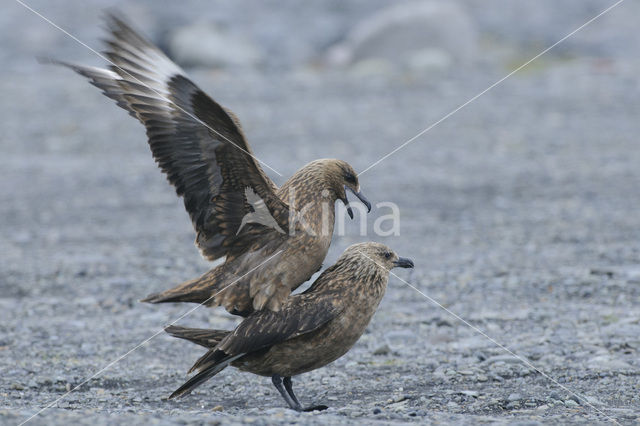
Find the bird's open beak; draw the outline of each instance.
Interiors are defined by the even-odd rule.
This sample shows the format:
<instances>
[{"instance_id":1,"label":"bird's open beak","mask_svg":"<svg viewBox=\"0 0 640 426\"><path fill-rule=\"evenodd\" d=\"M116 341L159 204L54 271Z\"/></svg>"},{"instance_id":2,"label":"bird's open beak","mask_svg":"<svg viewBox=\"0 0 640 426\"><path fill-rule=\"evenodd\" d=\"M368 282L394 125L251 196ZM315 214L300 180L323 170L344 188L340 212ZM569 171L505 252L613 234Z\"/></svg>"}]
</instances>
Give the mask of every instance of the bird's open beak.
<instances>
[{"instance_id":1,"label":"bird's open beak","mask_svg":"<svg viewBox=\"0 0 640 426\"><path fill-rule=\"evenodd\" d=\"M347 189L355 195L367 208L367 210L368 214L371 210L372 206L371 204L361 192L356 192L352 189L349 187L345 186L345 189ZM345 200L343 200L344 203L347 208L347 211L351 219L353 219L354 215L349 203L349 202L345 195Z\"/></svg>"},{"instance_id":2,"label":"bird's open beak","mask_svg":"<svg viewBox=\"0 0 640 426\"><path fill-rule=\"evenodd\" d=\"M407 258L399 257L398 260L397 260L393 262L396 267L407 268L411 268L415 267L413 261Z\"/></svg>"}]
</instances>

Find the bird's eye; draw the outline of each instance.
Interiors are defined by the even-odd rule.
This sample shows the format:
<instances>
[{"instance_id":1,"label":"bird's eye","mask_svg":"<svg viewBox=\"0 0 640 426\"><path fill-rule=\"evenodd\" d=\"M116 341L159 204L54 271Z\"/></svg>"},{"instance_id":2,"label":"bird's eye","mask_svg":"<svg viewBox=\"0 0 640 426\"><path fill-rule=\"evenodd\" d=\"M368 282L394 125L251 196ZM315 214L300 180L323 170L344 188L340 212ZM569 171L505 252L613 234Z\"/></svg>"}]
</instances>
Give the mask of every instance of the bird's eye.
<instances>
[{"instance_id":1,"label":"bird's eye","mask_svg":"<svg viewBox=\"0 0 640 426\"><path fill-rule=\"evenodd\" d=\"M349 183L355 184L356 182L356 177L352 174L347 172L344 177L345 181Z\"/></svg>"},{"instance_id":2,"label":"bird's eye","mask_svg":"<svg viewBox=\"0 0 640 426\"><path fill-rule=\"evenodd\" d=\"M393 255L389 252L385 252L384 255L386 259L388 259Z\"/></svg>"}]
</instances>

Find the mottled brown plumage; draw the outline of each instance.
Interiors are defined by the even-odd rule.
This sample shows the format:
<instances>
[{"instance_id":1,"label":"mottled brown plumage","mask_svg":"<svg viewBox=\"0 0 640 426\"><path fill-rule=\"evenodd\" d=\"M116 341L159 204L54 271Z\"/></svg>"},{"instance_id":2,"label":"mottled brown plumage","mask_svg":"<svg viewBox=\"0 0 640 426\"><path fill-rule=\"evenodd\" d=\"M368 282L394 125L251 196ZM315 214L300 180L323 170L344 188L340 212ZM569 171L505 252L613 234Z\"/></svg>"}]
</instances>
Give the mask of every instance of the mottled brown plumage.
<instances>
[{"instance_id":1,"label":"mottled brown plumage","mask_svg":"<svg viewBox=\"0 0 640 426\"><path fill-rule=\"evenodd\" d=\"M370 204L360 195L357 175L351 166L344 161L329 159L315 161L302 168L280 188L268 178L253 155L236 116L218 104L186 77L185 73L156 47L115 16L108 16L107 22L110 33L105 54L112 64L108 69L80 66L54 61L71 68L88 79L146 127L150 148L156 161L184 202L196 232L196 243L205 257L210 260L226 257L225 262L202 276L144 300L151 303L170 302L192 302L223 306L232 313L247 315L256 309L278 310L290 293L320 268L331 241L334 222L334 202L339 199L348 204L345 189L351 190L370 208ZM261 215L269 219L261 223L247 220Z\"/></svg>"},{"instance_id":2,"label":"mottled brown plumage","mask_svg":"<svg viewBox=\"0 0 640 426\"><path fill-rule=\"evenodd\" d=\"M292 409L303 410L291 388L291 377L322 367L345 354L362 335L376 310L385 292L390 270L393 266L414 267L409 259L400 258L385 245L377 243L362 243L353 245L346 250L334 265L324 271L308 290L287 299L278 312L264 310L251 314L231 332L173 327L168 327L166 331L177 337L189 340L211 349L196 362L191 369L199 372L171 395L173 397L185 395L229 365L255 374L272 377L273 382Z\"/></svg>"}]
</instances>

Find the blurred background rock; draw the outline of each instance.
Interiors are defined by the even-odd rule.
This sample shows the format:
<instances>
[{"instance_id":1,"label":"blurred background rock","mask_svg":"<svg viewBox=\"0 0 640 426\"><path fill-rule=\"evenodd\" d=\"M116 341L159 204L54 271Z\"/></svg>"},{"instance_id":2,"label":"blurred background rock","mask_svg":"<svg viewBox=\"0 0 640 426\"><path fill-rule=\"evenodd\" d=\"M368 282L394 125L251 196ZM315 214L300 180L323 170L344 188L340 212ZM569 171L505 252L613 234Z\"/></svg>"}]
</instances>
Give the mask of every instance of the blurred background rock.
<instances>
[{"instance_id":1,"label":"blurred background rock","mask_svg":"<svg viewBox=\"0 0 640 426\"><path fill-rule=\"evenodd\" d=\"M86 42L95 42L101 33L96 21L103 9L117 9L183 65L228 68L260 67L267 70L289 70L316 64L335 65L375 58L388 61L388 66L397 66L398 59L431 51L438 61L463 61L468 65L499 49L518 59L549 45L612 3L600 0L570 0L559 3L549 0L533 2L501 0L405 1L358 0L346 2L335 0L305 3L293 1L245 1L208 4L197 2L150 1L134 2L103 0L89 3L69 1L62 4L34 1L29 4ZM639 5L630 1L625 7L602 18L596 28L589 28L563 43L553 54L557 55L602 57L606 58L637 56L640 36L634 29ZM36 16L27 17L18 3L8 6L2 18L4 56L19 46L24 53L44 53L69 49L70 54L85 55L86 51L77 48L62 34L45 25L23 25L39 20ZM323 60L328 53L329 64Z\"/></svg>"}]
</instances>

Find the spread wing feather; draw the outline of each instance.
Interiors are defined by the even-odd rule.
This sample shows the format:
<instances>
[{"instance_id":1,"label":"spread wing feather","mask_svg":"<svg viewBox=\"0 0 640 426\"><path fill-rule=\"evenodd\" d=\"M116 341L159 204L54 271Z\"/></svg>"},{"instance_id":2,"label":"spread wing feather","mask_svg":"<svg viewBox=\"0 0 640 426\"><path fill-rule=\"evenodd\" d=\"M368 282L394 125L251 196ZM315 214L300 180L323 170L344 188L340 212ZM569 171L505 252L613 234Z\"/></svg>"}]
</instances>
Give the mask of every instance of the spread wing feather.
<instances>
[{"instance_id":1,"label":"spread wing feather","mask_svg":"<svg viewBox=\"0 0 640 426\"><path fill-rule=\"evenodd\" d=\"M59 62L86 77L145 126L152 154L179 196L183 196L185 205L197 234L196 243L205 257L211 260L227 255L231 251L254 241L252 235L278 232L259 224L253 224L236 235L243 216L251 211L245 196L245 188L250 187L264 202L281 229L288 229L288 205L276 195L277 187L265 174L251 151L236 117L213 100L186 77L184 72L156 47L139 35L118 17L111 15L106 19L112 36L106 42L108 48L105 54L112 64L108 69L85 67Z\"/></svg>"}]
</instances>

